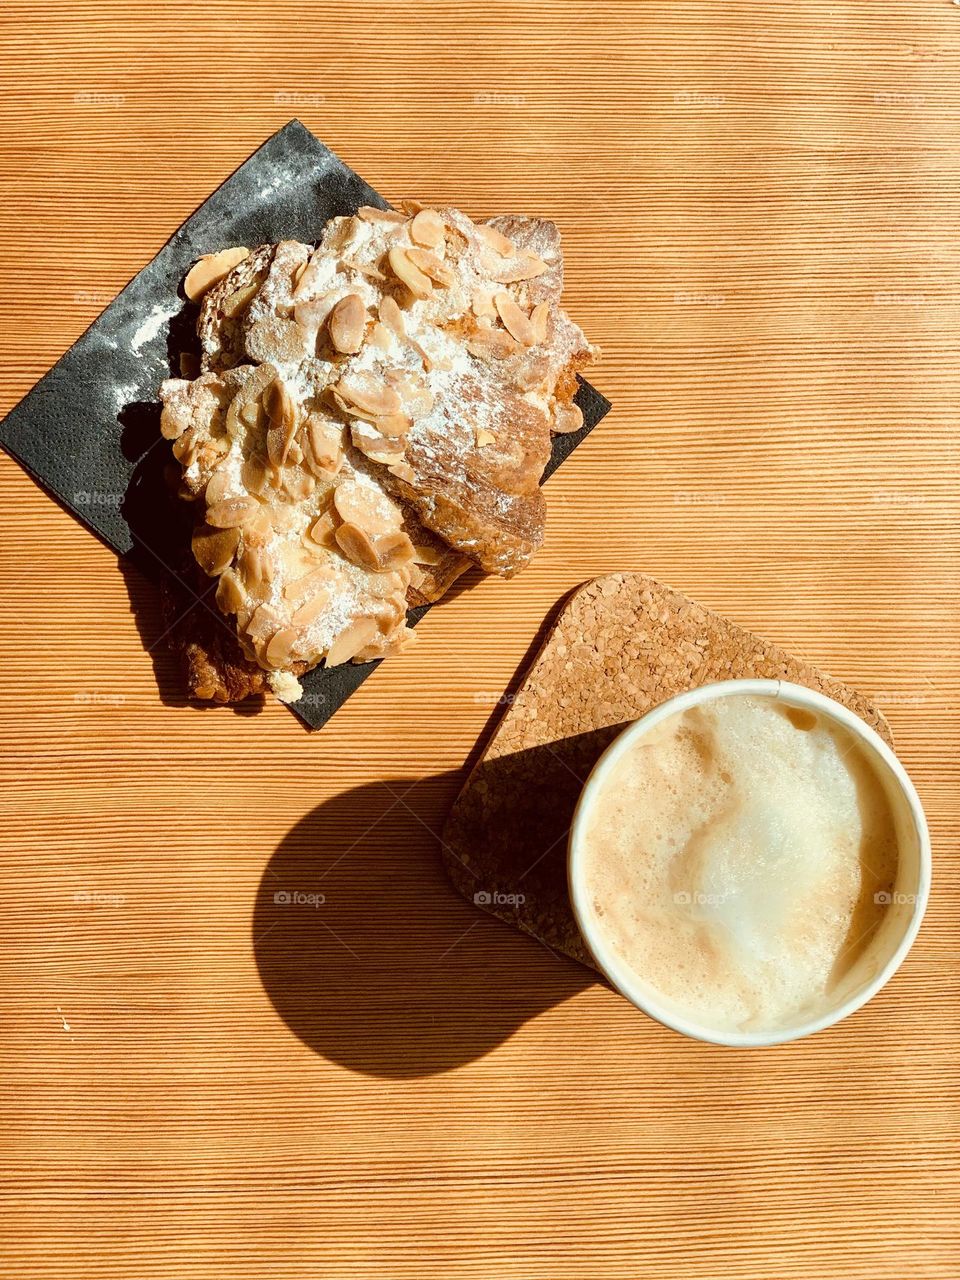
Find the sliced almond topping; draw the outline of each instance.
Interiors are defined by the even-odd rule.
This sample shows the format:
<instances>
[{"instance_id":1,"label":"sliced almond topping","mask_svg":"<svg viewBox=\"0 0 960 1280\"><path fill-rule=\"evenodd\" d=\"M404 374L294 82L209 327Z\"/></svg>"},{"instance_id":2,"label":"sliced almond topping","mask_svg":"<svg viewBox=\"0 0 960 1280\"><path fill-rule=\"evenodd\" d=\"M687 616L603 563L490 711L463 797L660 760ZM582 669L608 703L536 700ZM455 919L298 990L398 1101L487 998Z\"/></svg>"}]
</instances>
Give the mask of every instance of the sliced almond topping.
<instances>
[{"instance_id":1,"label":"sliced almond topping","mask_svg":"<svg viewBox=\"0 0 960 1280\"><path fill-rule=\"evenodd\" d=\"M207 523L216 528L223 529L233 529L244 525L259 509L259 505L255 499L248 497L240 497L219 502L208 508L206 513Z\"/></svg>"},{"instance_id":2,"label":"sliced almond topping","mask_svg":"<svg viewBox=\"0 0 960 1280\"><path fill-rule=\"evenodd\" d=\"M386 295L380 300L379 309L380 320L401 340L406 337L403 314L396 300L390 295Z\"/></svg>"},{"instance_id":3,"label":"sliced almond topping","mask_svg":"<svg viewBox=\"0 0 960 1280\"><path fill-rule=\"evenodd\" d=\"M476 433L476 446L483 447L494 442L496 437L493 433L488 430L480 428Z\"/></svg>"},{"instance_id":4,"label":"sliced almond topping","mask_svg":"<svg viewBox=\"0 0 960 1280\"><path fill-rule=\"evenodd\" d=\"M408 215L416 214L425 208L424 204L420 201L411 198L408 198L398 201L398 208Z\"/></svg>"},{"instance_id":5,"label":"sliced almond topping","mask_svg":"<svg viewBox=\"0 0 960 1280\"><path fill-rule=\"evenodd\" d=\"M357 210L357 216L363 220L372 223L380 223L401 224L407 221L406 214L392 209L383 210L373 206L364 205Z\"/></svg>"},{"instance_id":6,"label":"sliced almond topping","mask_svg":"<svg viewBox=\"0 0 960 1280\"><path fill-rule=\"evenodd\" d=\"M410 291L416 298L425 299L430 297L432 293L432 285L430 277L423 272L411 259L407 251L398 246L394 246L388 253L388 262L392 272Z\"/></svg>"},{"instance_id":7,"label":"sliced almond topping","mask_svg":"<svg viewBox=\"0 0 960 1280\"><path fill-rule=\"evenodd\" d=\"M419 564L436 565L442 561L443 557L443 553L439 548L426 545L413 545L414 561Z\"/></svg>"},{"instance_id":8,"label":"sliced almond topping","mask_svg":"<svg viewBox=\"0 0 960 1280\"><path fill-rule=\"evenodd\" d=\"M307 416L303 436L305 464L316 474L320 476L336 474L343 462L343 429L339 424L316 413Z\"/></svg>"},{"instance_id":9,"label":"sliced almond topping","mask_svg":"<svg viewBox=\"0 0 960 1280\"><path fill-rule=\"evenodd\" d=\"M245 434L245 424L240 415L247 405L258 402L265 389L277 376L277 369L271 364L267 363L258 367L247 377L230 402L225 417L225 430L232 439L241 439Z\"/></svg>"},{"instance_id":10,"label":"sliced almond topping","mask_svg":"<svg viewBox=\"0 0 960 1280\"><path fill-rule=\"evenodd\" d=\"M330 599L330 592L326 590L321 590L314 595L298 608L293 614L292 621L297 627L303 627L311 623L322 614Z\"/></svg>"},{"instance_id":11,"label":"sliced almond topping","mask_svg":"<svg viewBox=\"0 0 960 1280\"><path fill-rule=\"evenodd\" d=\"M494 227L484 224L478 224L475 228L477 234L488 246L503 257L514 257L517 251L514 243Z\"/></svg>"},{"instance_id":12,"label":"sliced almond topping","mask_svg":"<svg viewBox=\"0 0 960 1280\"><path fill-rule=\"evenodd\" d=\"M414 547L408 535L400 529L380 537L376 542L375 547L381 570L394 571L414 560Z\"/></svg>"},{"instance_id":13,"label":"sliced almond topping","mask_svg":"<svg viewBox=\"0 0 960 1280\"><path fill-rule=\"evenodd\" d=\"M370 652L369 658L377 657L382 658L394 656L402 653L411 647L416 641L416 632L408 627L404 627L386 642L377 647L376 653ZM359 661L368 661L368 650L362 650L356 655Z\"/></svg>"},{"instance_id":14,"label":"sliced almond topping","mask_svg":"<svg viewBox=\"0 0 960 1280\"><path fill-rule=\"evenodd\" d=\"M283 467L287 461L288 454L298 426L298 411L287 387L281 378L276 378L265 390L263 396L263 405L270 423L267 433L267 451L270 462L276 467Z\"/></svg>"},{"instance_id":15,"label":"sliced almond topping","mask_svg":"<svg viewBox=\"0 0 960 1280\"><path fill-rule=\"evenodd\" d=\"M432 280L445 287L451 287L455 282L456 276L452 269L444 263L432 253L425 249L410 248L405 251L408 259L416 267Z\"/></svg>"},{"instance_id":16,"label":"sliced almond topping","mask_svg":"<svg viewBox=\"0 0 960 1280\"><path fill-rule=\"evenodd\" d=\"M382 612L378 613L376 618L378 629L382 636L389 637L402 623L406 612L403 602L395 598L385 600Z\"/></svg>"},{"instance_id":17,"label":"sliced almond topping","mask_svg":"<svg viewBox=\"0 0 960 1280\"><path fill-rule=\"evenodd\" d=\"M293 275L291 299L295 304L308 305L307 301L316 290L321 278L320 265L312 259L297 268Z\"/></svg>"},{"instance_id":18,"label":"sliced almond topping","mask_svg":"<svg viewBox=\"0 0 960 1280\"><path fill-rule=\"evenodd\" d=\"M370 335L370 342L380 350L385 353L389 353L391 349L393 340L391 333L382 322L376 321L372 327Z\"/></svg>"},{"instance_id":19,"label":"sliced almond topping","mask_svg":"<svg viewBox=\"0 0 960 1280\"><path fill-rule=\"evenodd\" d=\"M418 353L422 361L424 369L428 373L437 367L443 368L447 369L451 367L448 363L435 361L418 341L411 337L407 337L407 341L412 348Z\"/></svg>"},{"instance_id":20,"label":"sliced almond topping","mask_svg":"<svg viewBox=\"0 0 960 1280\"><path fill-rule=\"evenodd\" d=\"M301 469L288 467L283 471L282 490L291 500L296 502L303 501L311 495L316 487L316 481L314 477Z\"/></svg>"},{"instance_id":21,"label":"sliced almond topping","mask_svg":"<svg viewBox=\"0 0 960 1280\"><path fill-rule=\"evenodd\" d=\"M530 321L517 304L508 291L504 290L497 293L494 297L494 304L502 322L510 334L520 343L525 346L532 346L535 341L535 334Z\"/></svg>"},{"instance_id":22,"label":"sliced almond topping","mask_svg":"<svg viewBox=\"0 0 960 1280\"><path fill-rule=\"evenodd\" d=\"M455 226L448 226L446 239L447 243L446 247L447 253L457 259L463 256L468 247L468 241L466 236Z\"/></svg>"},{"instance_id":23,"label":"sliced almond topping","mask_svg":"<svg viewBox=\"0 0 960 1280\"><path fill-rule=\"evenodd\" d=\"M386 282L386 276L375 265L347 259L343 259L340 265L342 269L351 270L355 271L368 278L378 282Z\"/></svg>"},{"instance_id":24,"label":"sliced almond topping","mask_svg":"<svg viewBox=\"0 0 960 1280\"><path fill-rule=\"evenodd\" d=\"M259 426L261 419L261 404L257 401L252 401L243 405L238 411L238 417L243 424L255 430Z\"/></svg>"},{"instance_id":25,"label":"sliced almond topping","mask_svg":"<svg viewBox=\"0 0 960 1280\"><path fill-rule=\"evenodd\" d=\"M343 378L331 389L346 406L348 414L353 412L357 416L372 419L389 416L401 412L402 405L399 395L370 374L358 373Z\"/></svg>"},{"instance_id":26,"label":"sliced almond topping","mask_svg":"<svg viewBox=\"0 0 960 1280\"><path fill-rule=\"evenodd\" d=\"M243 339L247 355L259 364L271 362L299 363L308 353L308 345L311 340L305 329L294 320L273 316L256 322L247 329Z\"/></svg>"},{"instance_id":27,"label":"sliced almond topping","mask_svg":"<svg viewBox=\"0 0 960 1280\"><path fill-rule=\"evenodd\" d=\"M231 484L231 478L225 467L221 467L213 473L207 483L204 494L205 502L209 506L218 504L225 499Z\"/></svg>"},{"instance_id":28,"label":"sliced almond topping","mask_svg":"<svg viewBox=\"0 0 960 1280\"><path fill-rule=\"evenodd\" d=\"M551 360L546 354L537 355L531 352L514 373L514 384L520 391L547 391L551 380Z\"/></svg>"},{"instance_id":29,"label":"sliced almond topping","mask_svg":"<svg viewBox=\"0 0 960 1280\"><path fill-rule=\"evenodd\" d=\"M402 449L399 450L389 451L385 448L381 449L375 449L367 447L362 449L366 457L380 464L385 466L389 469L401 462L404 455Z\"/></svg>"},{"instance_id":30,"label":"sliced almond topping","mask_svg":"<svg viewBox=\"0 0 960 1280\"><path fill-rule=\"evenodd\" d=\"M374 537L399 529L402 523L402 514L399 509L379 488L347 481L337 486L333 496L334 507L342 520L356 525Z\"/></svg>"},{"instance_id":31,"label":"sliced almond topping","mask_svg":"<svg viewBox=\"0 0 960 1280\"><path fill-rule=\"evenodd\" d=\"M362 568L374 570L379 569L379 558L373 543L363 529L353 523L345 523L338 527L335 534L337 544L350 561Z\"/></svg>"},{"instance_id":32,"label":"sliced almond topping","mask_svg":"<svg viewBox=\"0 0 960 1280\"><path fill-rule=\"evenodd\" d=\"M187 428L183 417L173 405L165 404L161 413L160 429L162 436L166 439L173 441L179 438Z\"/></svg>"},{"instance_id":33,"label":"sliced almond topping","mask_svg":"<svg viewBox=\"0 0 960 1280\"><path fill-rule=\"evenodd\" d=\"M469 352L481 359L503 360L517 353L522 348L507 331L490 328L479 328L468 340L466 345Z\"/></svg>"},{"instance_id":34,"label":"sliced almond topping","mask_svg":"<svg viewBox=\"0 0 960 1280\"><path fill-rule=\"evenodd\" d=\"M415 417L419 417L430 412L435 405L435 397L427 385L417 376L407 371L389 370L385 375L389 384L393 386L403 400L405 409Z\"/></svg>"},{"instance_id":35,"label":"sliced almond topping","mask_svg":"<svg viewBox=\"0 0 960 1280\"><path fill-rule=\"evenodd\" d=\"M547 264L533 255L527 255L517 264L511 264L491 272L489 277L499 283L506 284L529 280L538 277L548 269Z\"/></svg>"},{"instance_id":36,"label":"sliced almond topping","mask_svg":"<svg viewBox=\"0 0 960 1280\"><path fill-rule=\"evenodd\" d=\"M228 318L233 319L249 304L259 291L260 281L253 281L230 293L224 301L222 305L223 314Z\"/></svg>"},{"instance_id":37,"label":"sliced almond topping","mask_svg":"<svg viewBox=\"0 0 960 1280\"><path fill-rule=\"evenodd\" d=\"M492 297L486 290L478 288L473 291L471 307L476 316L494 318L497 314Z\"/></svg>"},{"instance_id":38,"label":"sliced almond topping","mask_svg":"<svg viewBox=\"0 0 960 1280\"><path fill-rule=\"evenodd\" d=\"M192 548L194 556L201 569L209 576L215 576L221 573L230 565L239 544L240 533L238 528L224 528L199 525L192 535Z\"/></svg>"},{"instance_id":39,"label":"sliced almond topping","mask_svg":"<svg viewBox=\"0 0 960 1280\"><path fill-rule=\"evenodd\" d=\"M302 577L288 583L284 586L282 594L287 601L302 600L318 591L327 591L333 576L330 568L325 566L310 571Z\"/></svg>"},{"instance_id":40,"label":"sliced almond topping","mask_svg":"<svg viewBox=\"0 0 960 1280\"><path fill-rule=\"evenodd\" d=\"M184 280L184 292L190 301L198 302L210 288L224 278L240 262L250 254L246 247L234 247L221 250L216 253L203 255L190 270Z\"/></svg>"},{"instance_id":41,"label":"sliced almond topping","mask_svg":"<svg viewBox=\"0 0 960 1280\"><path fill-rule=\"evenodd\" d=\"M220 440L209 440L202 443L197 450L196 459L200 471L204 473L217 467L227 451L227 447Z\"/></svg>"},{"instance_id":42,"label":"sliced almond topping","mask_svg":"<svg viewBox=\"0 0 960 1280\"><path fill-rule=\"evenodd\" d=\"M266 643L281 626L282 620L271 606L261 603L254 612L245 629L247 633L255 643L262 645Z\"/></svg>"},{"instance_id":43,"label":"sliced almond topping","mask_svg":"<svg viewBox=\"0 0 960 1280\"><path fill-rule=\"evenodd\" d=\"M309 529L309 537L317 545L326 549L332 549L337 546L335 535L335 522L331 512L323 512Z\"/></svg>"},{"instance_id":44,"label":"sliced almond topping","mask_svg":"<svg viewBox=\"0 0 960 1280\"><path fill-rule=\"evenodd\" d=\"M274 425L286 425L296 417L296 407L286 385L282 379L277 376L266 388L263 394L263 407Z\"/></svg>"},{"instance_id":45,"label":"sliced almond topping","mask_svg":"<svg viewBox=\"0 0 960 1280\"><path fill-rule=\"evenodd\" d=\"M533 329L536 344L541 345L547 341L550 306L549 302L541 302L534 307L530 316L530 322Z\"/></svg>"},{"instance_id":46,"label":"sliced almond topping","mask_svg":"<svg viewBox=\"0 0 960 1280\"><path fill-rule=\"evenodd\" d=\"M372 460L386 464L400 461L404 457L405 443L402 436L394 437L385 437L370 424L363 422L354 422L351 427L351 436L353 445Z\"/></svg>"},{"instance_id":47,"label":"sliced almond topping","mask_svg":"<svg viewBox=\"0 0 960 1280\"><path fill-rule=\"evenodd\" d=\"M395 464L388 466L389 473L399 479L411 485L415 482L415 473L411 465L406 462L400 462Z\"/></svg>"},{"instance_id":48,"label":"sliced almond topping","mask_svg":"<svg viewBox=\"0 0 960 1280\"><path fill-rule=\"evenodd\" d=\"M353 657L374 639L378 632L376 621L372 618L367 617L358 619L346 627L336 638L328 651L325 664L327 668L339 665Z\"/></svg>"},{"instance_id":49,"label":"sliced almond topping","mask_svg":"<svg viewBox=\"0 0 960 1280\"><path fill-rule=\"evenodd\" d=\"M185 467L190 465L201 442L202 430L198 425L186 429L175 439L172 449L174 457Z\"/></svg>"},{"instance_id":50,"label":"sliced almond topping","mask_svg":"<svg viewBox=\"0 0 960 1280\"><path fill-rule=\"evenodd\" d=\"M358 233L359 219L352 216L342 216L330 220L324 229L321 248L336 251L342 250L352 243Z\"/></svg>"},{"instance_id":51,"label":"sliced almond topping","mask_svg":"<svg viewBox=\"0 0 960 1280\"><path fill-rule=\"evenodd\" d=\"M443 220L437 211L430 209L422 209L413 217L409 230L411 238L414 242L427 248L437 248L444 244L445 236L445 226Z\"/></svg>"},{"instance_id":52,"label":"sliced almond topping","mask_svg":"<svg viewBox=\"0 0 960 1280\"><path fill-rule=\"evenodd\" d=\"M277 632L268 643L265 654L266 661L269 666L278 669L288 666L291 662L293 650L299 638L299 632L297 628L286 628Z\"/></svg>"},{"instance_id":53,"label":"sliced almond topping","mask_svg":"<svg viewBox=\"0 0 960 1280\"><path fill-rule=\"evenodd\" d=\"M232 568L228 568L221 574L216 593L216 603L221 612L225 614L235 614L242 608L246 601L245 595L236 572Z\"/></svg>"},{"instance_id":54,"label":"sliced almond topping","mask_svg":"<svg viewBox=\"0 0 960 1280\"><path fill-rule=\"evenodd\" d=\"M412 420L404 414L393 414L381 416L375 419L373 424L382 435L392 438L401 438L407 434L412 426Z\"/></svg>"},{"instance_id":55,"label":"sliced almond topping","mask_svg":"<svg viewBox=\"0 0 960 1280\"><path fill-rule=\"evenodd\" d=\"M260 505L258 509L243 526L243 538L245 546L263 546L269 541L273 531L271 508L266 505Z\"/></svg>"},{"instance_id":56,"label":"sliced almond topping","mask_svg":"<svg viewBox=\"0 0 960 1280\"><path fill-rule=\"evenodd\" d=\"M556 408L551 428L555 433L566 434L579 430L583 425L583 414L576 404L570 403Z\"/></svg>"},{"instance_id":57,"label":"sliced almond topping","mask_svg":"<svg viewBox=\"0 0 960 1280\"><path fill-rule=\"evenodd\" d=\"M238 569L240 580L247 589L255 592L272 582L275 572L275 567L272 558L264 548L257 546L245 546L238 560Z\"/></svg>"},{"instance_id":58,"label":"sliced almond topping","mask_svg":"<svg viewBox=\"0 0 960 1280\"><path fill-rule=\"evenodd\" d=\"M307 336L308 342L314 340L320 327L326 320L336 301L333 292L327 292L317 297L297 303L294 308L294 321Z\"/></svg>"},{"instance_id":59,"label":"sliced almond topping","mask_svg":"<svg viewBox=\"0 0 960 1280\"><path fill-rule=\"evenodd\" d=\"M370 574L367 579L367 588L371 596L383 600L396 596L405 590L403 577L400 573L392 571L384 571Z\"/></svg>"},{"instance_id":60,"label":"sliced almond topping","mask_svg":"<svg viewBox=\"0 0 960 1280\"><path fill-rule=\"evenodd\" d=\"M338 301L331 311L328 322L328 326L331 342L337 351L347 354L356 354L362 346L367 317L366 310L360 297L355 293L349 293Z\"/></svg>"}]
</instances>

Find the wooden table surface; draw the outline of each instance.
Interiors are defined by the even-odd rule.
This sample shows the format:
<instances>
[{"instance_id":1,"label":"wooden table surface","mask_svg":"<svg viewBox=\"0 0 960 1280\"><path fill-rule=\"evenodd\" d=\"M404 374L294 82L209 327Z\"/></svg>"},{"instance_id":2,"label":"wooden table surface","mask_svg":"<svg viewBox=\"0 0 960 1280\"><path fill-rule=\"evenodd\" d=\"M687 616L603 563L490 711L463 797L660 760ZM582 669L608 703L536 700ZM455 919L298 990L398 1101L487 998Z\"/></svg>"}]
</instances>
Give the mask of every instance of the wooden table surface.
<instances>
[{"instance_id":1,"label":"wooden table surface","mask_svg":"<svg viewBox=\"0 0 960 1280\"><path fill-rule=\"evenodd\" d=\"M960 257L960 7L946 0L457 3L133 4L7 0L0 57L0 411L12 406L204 197L268 135L295 114L385 195L459 204L475 216L520 210L555 217L565 235L569 309L606 354L595 379L616 409L549 486L549 544L519 581L478 583L429 616L418 651L381 669L319 735L275 704L254 715L182 705L152 594L6 457L0 459L3 780L0 871L5 1277L190 1277L757 1280L955 1277L958 1271L958 836ZM646 570L876 696L930 815L936 884L926 924L900 975L865 1010L832 1031L776 1050L738 1052L686 1041L644 1018L577 968L457 899L439 871L437 834L469 758L550 608L576 583L615 569ZM276 891L325 896L290 908L287 925L258 927Z\"/></svg>"}]
</instances>

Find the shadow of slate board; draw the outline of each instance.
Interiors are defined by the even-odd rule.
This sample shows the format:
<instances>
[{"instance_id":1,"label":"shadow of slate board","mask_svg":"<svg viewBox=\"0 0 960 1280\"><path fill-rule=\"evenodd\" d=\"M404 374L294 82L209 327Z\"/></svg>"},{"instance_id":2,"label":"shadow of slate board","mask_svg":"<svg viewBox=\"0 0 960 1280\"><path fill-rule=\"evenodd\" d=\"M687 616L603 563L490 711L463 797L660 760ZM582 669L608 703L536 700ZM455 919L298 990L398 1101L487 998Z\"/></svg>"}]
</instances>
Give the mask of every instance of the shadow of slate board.
<instances>
[{"instance_id":1,"label":"shadow of slate board","mask_svg":"<svg viewBox=\"0 0 960 1280\"><path fill-rule=\"evenodd\" d=\"M196 306L185 301L180 282L198 256L232 244L256 245L291 238L315 243L329 218L352 213L363 203L385 208L389 204L300 123L294 119L269 139L201 205L56 364L0 424L0 443L41 485L114 550L154 577L174 571L187 540L187 528L171 517L161 473L170 455L160 434L157 389L163 378L178 373L178 354L195 342ZM320 727L379 664L370 663L312 671L304 680L305 698L291 707L309 727ZM605 398L584 382L576 398L584 413L583 429L557 438L544 478L560 465L611 407ZM420 620L427 608L412 611L411 624Z\"/></svg>"}]
</instances>

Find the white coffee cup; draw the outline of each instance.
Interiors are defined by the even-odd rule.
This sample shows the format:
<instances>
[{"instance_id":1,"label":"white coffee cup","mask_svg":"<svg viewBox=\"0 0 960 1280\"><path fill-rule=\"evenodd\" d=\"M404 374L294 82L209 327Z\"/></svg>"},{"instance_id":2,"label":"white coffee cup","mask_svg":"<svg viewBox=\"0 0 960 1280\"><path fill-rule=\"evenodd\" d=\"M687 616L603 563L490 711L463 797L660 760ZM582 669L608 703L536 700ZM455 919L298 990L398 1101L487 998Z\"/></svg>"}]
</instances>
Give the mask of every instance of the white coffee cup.
<instances>
[{"instance_id":1,"label":"white coffee cup","mask_svg":"<svg viewBox=\"0 0 960 1280\"><path fill-rule=\"evenodd\" d=\"M692 1038L738 1047L766 1046L797 1039L834 1025L869 1001L897 971L916 937L927 904L931 875L931 848L926 820L917 792L902 765L881 737L853 712L826 696L790 682L774 680L734 680L703 686L667 700L624 729L602 755L586 781L572 821L568 847L569 890L574 913L584 940L598 967L620 993L634 1005L667 1026ZM614 952L598 923L584 873L584 850L591 814L616 764L641 738L670 717L711 700L738 695L750 695L778 700L786 705L810 711L846 729L860 743L865 757L884 784L897 830L899 856L896 884L882 924L835 994L836 1002L816 1016L768 1029L728 1030L699 1024L641 978Z\"/></svg>"}]
</instances>

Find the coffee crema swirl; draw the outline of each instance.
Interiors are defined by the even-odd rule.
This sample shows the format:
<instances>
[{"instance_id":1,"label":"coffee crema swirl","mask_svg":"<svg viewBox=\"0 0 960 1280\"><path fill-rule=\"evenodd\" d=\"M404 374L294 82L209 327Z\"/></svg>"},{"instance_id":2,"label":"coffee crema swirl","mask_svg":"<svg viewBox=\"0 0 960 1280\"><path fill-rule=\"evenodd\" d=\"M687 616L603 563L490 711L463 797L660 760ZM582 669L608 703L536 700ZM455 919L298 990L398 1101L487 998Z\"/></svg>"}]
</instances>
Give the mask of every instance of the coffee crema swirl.
<instances>
[{"instance_id":1,"label":"coffee crema swirl","mask_svg":"<svg viewBox=\"0 0 960 1280\"><path fill-rule=\"evenodd\" d=\"M882 924L896 879L898 856L896 824L885 787L855 734L832 721L772 698L735 694L676 713L636 741L614 765L592 805L583 839L583 872L594 929L635 976L688 1019L718 1030L772 1029L826 1010Z\"/></svg>"}]
</instances>

